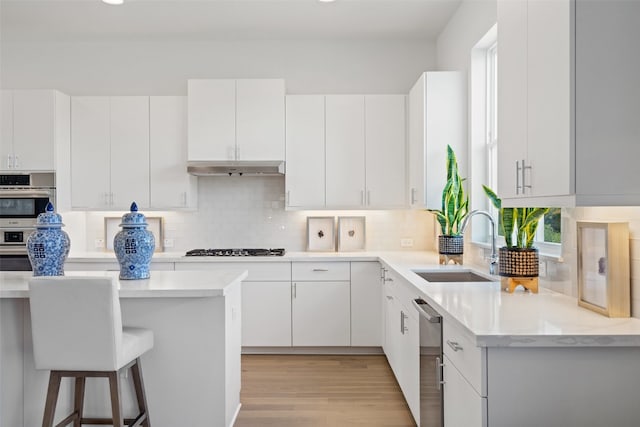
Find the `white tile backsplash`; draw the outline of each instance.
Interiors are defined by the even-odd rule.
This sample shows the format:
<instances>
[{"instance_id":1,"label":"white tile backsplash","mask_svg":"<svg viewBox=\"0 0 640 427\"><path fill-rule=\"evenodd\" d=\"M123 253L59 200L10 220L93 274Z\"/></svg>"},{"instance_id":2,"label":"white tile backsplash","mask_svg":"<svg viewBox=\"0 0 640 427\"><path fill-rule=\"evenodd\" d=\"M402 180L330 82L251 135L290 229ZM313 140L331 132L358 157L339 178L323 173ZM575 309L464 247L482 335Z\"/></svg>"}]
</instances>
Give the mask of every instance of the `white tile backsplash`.
<instances>
[{"instance_id":1,"label":"white tile backsplash","mask_svg":"<svg viewBox=\"0 0 640 427\"><path fill-rule=\"evenodd\" d=\"M306 216L366 216L366 250L432 250L434 240L433 221L429 213L423 210L367 211L285 211L284 206L285 182L283 177L198 177L198 210L191 212L154 212L141 210L148 216L164 216L164 237L174 241L174 247L166 250L180 252L195 248L230 247L283 247L289 251L306 251ZM73 227L72 240L73 251L82 252L82 243L87 251L101 251L94 248L94 240L104 237L104 217L123 215L117 212L94 212L80 213L68 213L75 218L83 214L82 222L87 231L81 227ZM415 245L411 248L402 248L399 241L403 238L412 238ZM73 241L82 242L74 246Z\"/></svg>"}]
</instances>

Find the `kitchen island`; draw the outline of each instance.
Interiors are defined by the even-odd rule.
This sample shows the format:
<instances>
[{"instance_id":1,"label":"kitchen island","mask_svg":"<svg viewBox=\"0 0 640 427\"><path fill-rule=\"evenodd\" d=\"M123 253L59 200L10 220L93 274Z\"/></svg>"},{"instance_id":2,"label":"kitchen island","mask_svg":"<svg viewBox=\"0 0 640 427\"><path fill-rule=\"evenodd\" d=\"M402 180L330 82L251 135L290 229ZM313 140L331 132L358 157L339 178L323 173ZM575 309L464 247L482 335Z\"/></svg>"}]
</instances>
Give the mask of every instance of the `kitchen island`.
<instances>
[{"instance_id":1,"label":"kitchen island","mask_svg":"<svg viewBox=\"0 0 640 427\"><path fill-rule=\"evenodd\" d=\"M142 356L142 366L151 421L155 427L196 426L232 426L240 407L241 283L248 274L243 270L225 269L218 271L153 271L149 280L119 280L123 324L151 329L154 333L154 348ZM0 278L0 427L33 427L41 425L49 372L34 369L28 298L28 281L32 272L1 272ZM84 413L90 416L108 416L110 410L107 385L99 380L88 379ZM55 422L59 422L72 410L72 385L63 381ZM122 391L125 416L133 415L137 409L131 387L124 386ZM118 276L118 272L75 271L66 273L70 276Z\"/></svg>"}]
</instances>

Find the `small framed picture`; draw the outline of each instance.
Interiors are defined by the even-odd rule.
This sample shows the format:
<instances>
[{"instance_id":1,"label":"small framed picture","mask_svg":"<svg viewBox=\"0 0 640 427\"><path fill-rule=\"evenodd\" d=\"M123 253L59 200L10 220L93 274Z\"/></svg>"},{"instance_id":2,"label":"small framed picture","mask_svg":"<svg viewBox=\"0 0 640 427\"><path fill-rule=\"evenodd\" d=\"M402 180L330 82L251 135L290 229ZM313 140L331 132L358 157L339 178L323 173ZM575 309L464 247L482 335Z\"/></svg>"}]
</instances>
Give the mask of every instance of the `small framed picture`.
<instances>
[{"instance_id":1,"label":"small framed picture","mask_svg":"<svg viewBox=\"0 0 640 427\"><path fill-rule=\"evenodd\" d=\"M335 217L307 217L307 251L335 251Z\"/></svg>"},{"instance_id":2,"label":"small framed picture","mask_svg":"<svg viewBox=\"0 0 640 427\"><path fill-rule=\"evenodd\" d=\"M609 317L630 317L630 275L629 252L629 236L628 223L616 222L579 222L577 224L578 256L578 305L589 309Z\"/></svg>"},{"instance_id":3,"label":"small framed picture","mask_svg":"<svg viewBox=\"0 0 640 427\"><path fill-rule=\"evenodd\" d=\"M357 216L353 217L338 217L338 251L361 251L365 250L365 227L366 217L362 216Z\"/></svg>"}]
</instances>

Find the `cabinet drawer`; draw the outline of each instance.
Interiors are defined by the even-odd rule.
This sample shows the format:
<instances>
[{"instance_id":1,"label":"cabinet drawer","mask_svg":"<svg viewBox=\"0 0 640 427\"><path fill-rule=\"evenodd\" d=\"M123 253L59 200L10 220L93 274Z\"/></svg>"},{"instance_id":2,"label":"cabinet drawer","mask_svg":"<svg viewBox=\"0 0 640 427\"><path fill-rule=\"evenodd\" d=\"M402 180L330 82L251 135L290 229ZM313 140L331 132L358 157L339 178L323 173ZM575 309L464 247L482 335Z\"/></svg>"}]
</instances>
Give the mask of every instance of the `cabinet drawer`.
<instances>
[{"instance_id":1,"label":"cabinet drawer","mask_svg":"<svg viewBox=\"0 0 640 427\"><path fill-rule=\"evenodd\" d=\"M385 275L386 278L385 283L388 294L392 295L400 305L404 307L406 313L412 317L417 318L417 313L413 308L412 301L420 296L418 293L413 291L414 287L404 279L391 271L387 271Z\"/></svg>"},{"instance_id":2,"label":"cabinet drawer","mask_svg":"<svg viewBox=\"0 0 640 427\"><path fill-rule=\"evenodd\" d=\"M292 262L292 281L350 281L350 262Z\"/></svg>"},{"instance_id":3,"label":"cabinet drawer","mask_svg":"<svg viewBox=\"0 0 640 427\"><path fill-rule=\"evenodd\" d=\"M291 281L291 262L185 262L183 263L176 263L176 270L247 270L249 275L245 281Z\"/></svg>"},{"instance_id":4,"label":"cabinet drawer","mask_svg":"<svg viewBox=\"0 0 640 427\"><path fill-rule=\"evenodd\" d=\"M475 346L470 337L450 322L444 320L443 325L443 353L447 356L460 372L481 396L487 396L484 367L486 366L486 349Z\"/></svg>"}]
</instances>

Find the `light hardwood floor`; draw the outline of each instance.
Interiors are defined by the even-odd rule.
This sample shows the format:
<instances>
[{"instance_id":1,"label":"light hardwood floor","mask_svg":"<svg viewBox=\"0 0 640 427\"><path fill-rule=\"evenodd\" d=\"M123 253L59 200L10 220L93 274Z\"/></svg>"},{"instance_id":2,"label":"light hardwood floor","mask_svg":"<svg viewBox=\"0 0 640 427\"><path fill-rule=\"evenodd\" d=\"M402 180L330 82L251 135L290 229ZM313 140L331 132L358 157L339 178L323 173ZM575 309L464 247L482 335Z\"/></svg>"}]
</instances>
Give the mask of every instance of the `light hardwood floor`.
<instances>
[{"instance_id":1,"label":"light hardwood floor","mask_svg":"<svg viewBox=\"0 0 640 427\"><path fill-rule=\"evenodd\" d=\"M411 415L390 367L383 355L349 356L317 355L242 355L242 388L241 397L242 407L234 427L322 427L375 426L406 427L416 426Z\"/></svg>"}]
</instances>

